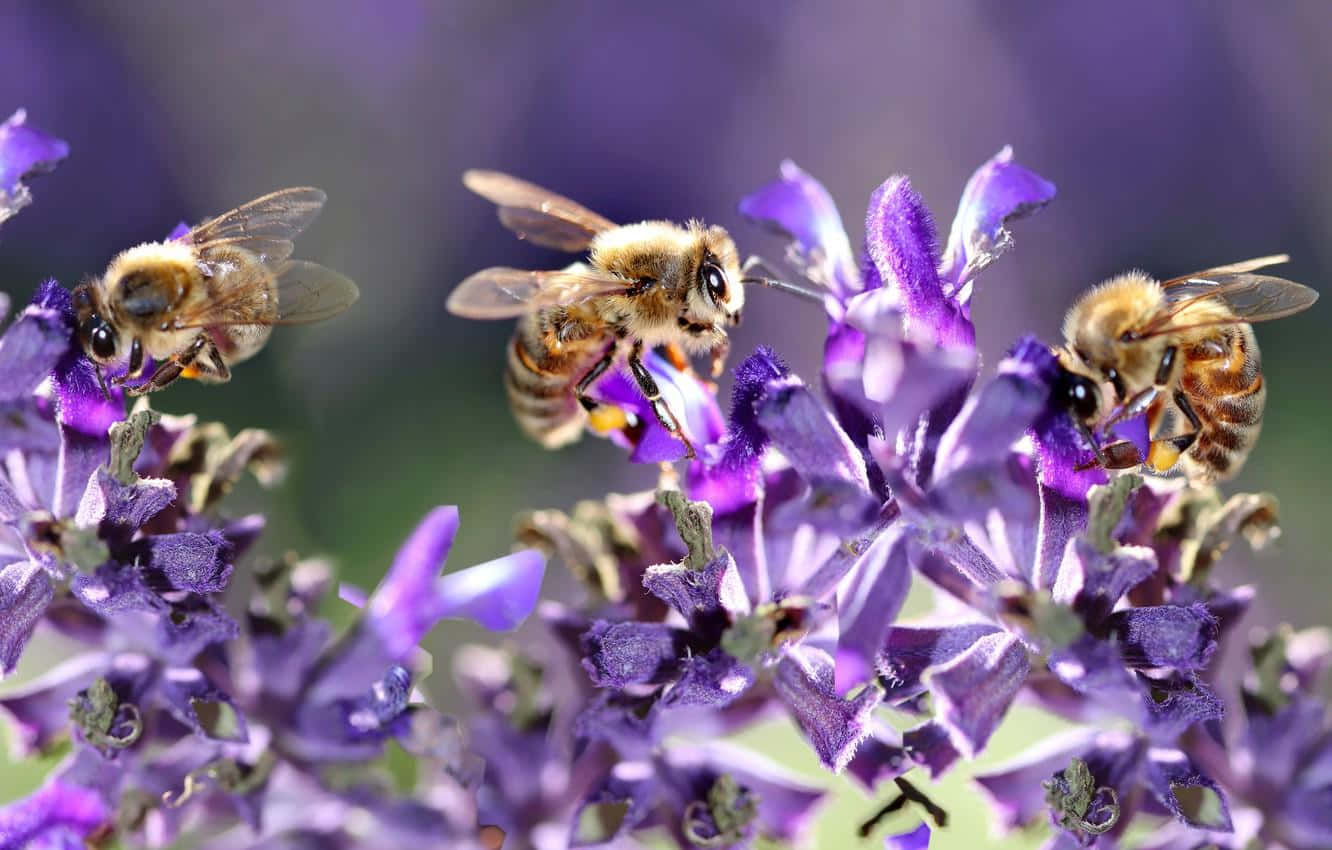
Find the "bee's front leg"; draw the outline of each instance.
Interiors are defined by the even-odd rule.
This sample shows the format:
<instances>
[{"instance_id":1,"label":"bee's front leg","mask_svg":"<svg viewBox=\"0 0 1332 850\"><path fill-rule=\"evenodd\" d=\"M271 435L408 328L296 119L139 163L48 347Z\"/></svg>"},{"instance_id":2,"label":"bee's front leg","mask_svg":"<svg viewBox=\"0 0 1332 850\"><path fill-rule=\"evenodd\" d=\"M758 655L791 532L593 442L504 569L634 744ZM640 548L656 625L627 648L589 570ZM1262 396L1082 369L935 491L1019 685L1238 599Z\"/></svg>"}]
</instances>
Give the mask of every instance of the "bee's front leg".
<instances>
[{"instance_id":1,"label":"bee's front leg","mask_svg":"<svg viewBox=\"0 0 1332 850\"><path fill-rule=\"evenodd\" d=\"M150 379L141 385L124 388L128 395L137 396L163 389L185 374L202 352L213 343L206 333L201 333L187 348L158 365Z\"/></svg>"},{"instance_id":2,"label":"bee's front leg","mask_svg":"<svg viewBox=\"0 0 1332 850\"><path fill-rule=\"evenodd\" d=\"M685 459L693 459L697 456L692 444L684 433L677 418L663 399L656 381L641 360L642 342L635 343L628 360L631 371L640 389L649 403L660 424L674 437L682 442L686 448Z\"/></svg>"}]
</instances>

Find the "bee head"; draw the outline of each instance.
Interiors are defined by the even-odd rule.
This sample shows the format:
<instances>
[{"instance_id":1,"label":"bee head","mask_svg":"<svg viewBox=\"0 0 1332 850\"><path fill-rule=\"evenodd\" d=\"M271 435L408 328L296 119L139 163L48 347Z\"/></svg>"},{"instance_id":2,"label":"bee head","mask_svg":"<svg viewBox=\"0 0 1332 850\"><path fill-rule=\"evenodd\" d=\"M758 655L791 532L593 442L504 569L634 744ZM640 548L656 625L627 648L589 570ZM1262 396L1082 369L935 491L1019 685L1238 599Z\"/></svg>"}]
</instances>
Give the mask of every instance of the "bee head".
<instances>
[{"instance_id":1,"label":"bee head","mask_svg":"<svg viewBox=\"0 0 1332 850\"><path fill-rule=\"evenodd\" d=\"M105 320L98 309L91 284L85 282L76 287L71 298L76 317L76 329L79 340L86 354L97 363L105 365L116 361L119 348L118 334L113 326Z\"/></svg>"},{"instance_id":2,"label":"bee head","mask_svg":"<svg viewBox=\"0 0 1332 850\"><path fill-rule=\"evenodd\" d=\"M699 253L688 310L697 320L720 327L736 326L739 322L744 301L744 294L736 247L724 229L715 226L700 230Z\"/></svg>"}]
</instances>

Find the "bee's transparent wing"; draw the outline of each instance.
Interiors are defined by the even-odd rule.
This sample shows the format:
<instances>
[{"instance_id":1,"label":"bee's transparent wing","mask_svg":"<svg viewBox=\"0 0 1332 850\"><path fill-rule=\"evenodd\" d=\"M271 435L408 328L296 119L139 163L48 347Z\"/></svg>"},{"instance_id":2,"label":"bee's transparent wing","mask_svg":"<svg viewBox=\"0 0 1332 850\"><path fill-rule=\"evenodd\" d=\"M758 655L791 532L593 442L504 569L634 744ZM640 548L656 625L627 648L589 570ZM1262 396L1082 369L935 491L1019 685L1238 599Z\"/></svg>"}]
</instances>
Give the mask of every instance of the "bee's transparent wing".
<instances>
[{"instance_id":1,"label":"bee's transparent wing","mask_svg":"<svg viewBox=\"0 0 1332 850\"><path fill-rule=\"evenodd\" d=\"M267 267L276 269L292 255L294 238L308 227L319 213L327 197L322 190L311 187L294 187L276 191L245 204L195 227L181 238L193 244L205 262L215 255L224 257L227 247L240 248L258 256Z\"/></svg>"},{"instance_id":2,"label":"bee's transparent wing","mask_svg":"<svg viewBox=\"0 0 1332 850\"><path fill-rule=\"evenodd\" d=\"M615 227L614 223L576 202L530 183L500 172L483 170L467 170L463 176L464 185L472 191L496 204L499 220L521 238L542 246L573 253L584 251L598 233Z\"/></svg>"},{"instance_id":3,"label":"bee's transparent wing","mask_svg":"<svg viewBox=\"0 0 1332 850\"><path fill-rule=\"evenodd\" d=\"M564 270L536 271L493 266L469 276L451 293L446 303L447 309L456 315L474 319L499 319L514 318L545 307L566 306L594 298L626 293L628 282L617 276L587 267L576 267Z\"/></svg>"},{"instance_id":4,"label":"bee's transparent wing","mask_svg":"<svg viewBox=\"0 0 1332 850\"><path fill-rule=\"evenodd\" d=\"M341 273L315 263L288 259L276 269L276 310L271 306L272 292L268 286L273 274L252 266L227 269L217 284L218 294L192 313L176 316L175 328L213 327L233 325L274 325L303 324L325 320L345 310L359 299L359 291L355 283Z\"/></svg>"},{"instance_id":5,"label":"bee's transparent wing","mask_svg":"<svg viewBox=\"0 0 1332 850\"><path fill-rule=\"evenodd\" d=\"M1289 255L1279 254L1260 257L1194 272L1161 283L1164 289L1170 290L1191 280L1212 277L1217 275L1253 272L1269 266L1289 262Z\"/></svg>"},{"instance_id":6,"label":"bee's transparent wing","mask_svg":"<svg viewBox=\"0 0 1332 850\"><path fill-rule=\"evenodd\" d=\"M1314 304L1320 296L1312 288L1283 278L1230 270L1247 264L1232 266L1170 281L1165 286L1167 308L1135 335L1141 338L1176 332L1190 328L1267 321L1301 312ZM1187 314L1190 307L1205 300L1218 300L1227 307L1227 317L1201 321L1191 321Z\"/></svg>"}]
</instances>

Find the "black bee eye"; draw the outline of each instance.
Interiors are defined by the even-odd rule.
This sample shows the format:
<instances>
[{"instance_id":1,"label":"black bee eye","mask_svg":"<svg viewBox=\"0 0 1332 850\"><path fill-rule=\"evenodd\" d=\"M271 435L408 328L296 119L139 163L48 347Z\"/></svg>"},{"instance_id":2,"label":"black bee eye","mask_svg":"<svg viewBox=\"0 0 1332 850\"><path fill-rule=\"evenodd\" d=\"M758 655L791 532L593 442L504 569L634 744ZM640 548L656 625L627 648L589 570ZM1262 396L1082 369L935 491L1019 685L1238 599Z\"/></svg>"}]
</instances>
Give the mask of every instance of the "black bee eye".
<instances>
[{"instance_id":1,"label":"black bee eye","mask_svg":"<svg viewBox=\"0 0 1332 850\"><path fill-rule=\"evenodd\" d=\"M1084 376L1064 371L1054 389L1056 400L1064 404L1073 415L1084 421L1089 420L1096 415L1100 407L1099 392L1094 382Z\"/></svg>"},{"instance_id":2,"label":"black bee eye","mask_svg":"<svg viewBox=\"0 0 1332 850\"><path fill-rule=\"evenodd\" d=\"M82 328L83 334L93 356L100 360L108 360L114 356L116 351L116 338L115 333L111 326L98 316L94 315L87 320Z\"/></svg>"},{"instance_id":3,"label":"black bee eye","mask_svg":"<svg viewBox=\"0 0 1332 850\"><path fill-rule=\"evenodd\" d=\"M700 271L700 279L710 299L715 303L719 305L726 300L727 288L725 275L719 267L712 263L704 263Z\"/></svg>"}]
</instances>

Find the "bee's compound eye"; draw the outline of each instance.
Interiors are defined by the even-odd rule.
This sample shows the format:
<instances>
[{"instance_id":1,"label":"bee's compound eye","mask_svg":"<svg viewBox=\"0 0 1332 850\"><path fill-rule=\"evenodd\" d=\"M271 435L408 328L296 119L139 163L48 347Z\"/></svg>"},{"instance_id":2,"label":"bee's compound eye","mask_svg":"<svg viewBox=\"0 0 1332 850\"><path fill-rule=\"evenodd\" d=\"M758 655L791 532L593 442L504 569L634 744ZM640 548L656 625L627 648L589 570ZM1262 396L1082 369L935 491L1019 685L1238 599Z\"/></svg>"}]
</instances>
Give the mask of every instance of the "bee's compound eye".
<instances>
[{"instance_id":1,"label":"bee's compound eye","mask_svg":"<svg viewBox=\"0 0 1332 850\"><path fill-rule=\"evenodd\" d=\"M103 320L99 317L92 317L88 323L86 333L92 355L99 360L108 360L115 356L116 349L116 338L114 330Z\"/></svg>"},{"instance_id":2,"label":"bee's compound eye","mask_svg":"<svg viewBox=\"0 0 1332 850\"><path fill-rule=\"evenodd\" d=\"M700 278L710 298L714 303L719 305L725 301L727 292L726 278L724 272L716 265L712 263L705 263L700 270Z\"/></svg>"},{"instance_id":3,"label":"bee's compound eye","mask_svg":"<svg viewBox=\"0 0 1332 850\"><path fill-rule=\"evenodd\" d=\"M1088 378L1069 372L1065 372L1055 389L1056 394L1074 416L1085 421L1095 416L1100 407L1099 392L1094 382Z\"/></svg>"}]
</instances>

